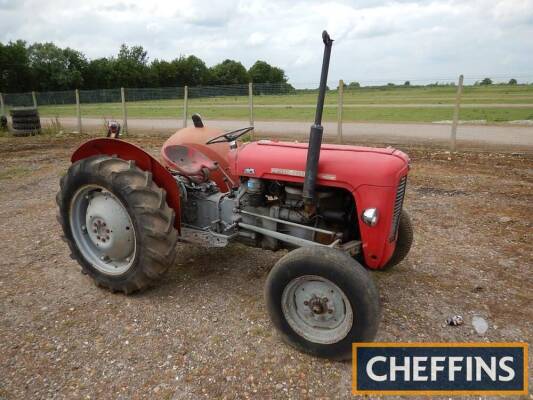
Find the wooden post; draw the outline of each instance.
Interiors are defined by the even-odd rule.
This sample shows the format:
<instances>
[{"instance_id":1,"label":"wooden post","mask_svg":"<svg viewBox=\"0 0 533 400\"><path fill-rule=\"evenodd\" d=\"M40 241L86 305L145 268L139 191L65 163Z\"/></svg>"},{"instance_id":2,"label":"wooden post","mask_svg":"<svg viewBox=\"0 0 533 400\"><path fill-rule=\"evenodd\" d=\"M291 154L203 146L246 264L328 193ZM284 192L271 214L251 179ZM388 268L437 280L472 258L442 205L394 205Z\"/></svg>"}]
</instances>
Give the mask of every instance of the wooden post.
<instances>
[{"instance_id":1,"label":"wooden post","mask_svg":"<svg viewBox=\"0 0 533 400\"><path fill-rule=\"evenodd\" d=\"M186 84L184 87L184 96L183 115L183 128L187 127L188 109L188 87Z\"/></svg>"},{"instance_id":2,"label":"wooden post","mask_svg":"<svg viewBox=\"0 0 533 400\"><path fill-rule=\"evenodd\" d=\"M32 95L33 105L34 108L38 108L37 107L36 92L34 91L32 91Z\"/></svg>"},{"instance_id":3,"label":"wooden post","mask_svg":"<svg viewBox=\"0 0 533 400\"><path fill-rule=\"evenodd\" d=\"M75 91L76 106L77 122L77 132L81 134L82 132L82 124L81 115L80 100L79 91L77 88Z\"/></svg>"},{"instance_id":4,"label":"wooden post","mask_svg":"<svg viewBox=\"0 0 533 400\"><path fill-rule=\"evenodd\" d=\"M249 126L254 126L253 106L253 83L251 82L250 81L248 86L249 106ZM253 138L253 130L252 133L252 140Z\"/></svg>"},{"instance_id":5,"label":"wooden post","mask_svg":"<svg viewBox=\"0 0 533 400\"><path fill-rule=\"evenodd\" d=\"M339 80L338 92L338 96L337 117L338 118L337 125L337 139L338 143L343 144L342 128L343 106L343 94L344 84L343 80Z\"/></svg>"},{"instance_id":6,"label":"wooden post","mask_svg":"<svg viewBox=\"0 0 533 400\"><path fill-rule=\"evenodd\" d=\"M456 144L457 128L459 120L460 105L462 93L463 85L463 76L462 73L459 77L455 104L451 129L450 148L451 153L456 151Z\"/></svg>"},{"instance_id":7,"label":"wooden post","mask_svg":"<svg viewBox=\"0 0 533 400\"><path fill-rule=\"evenodd\" d=\"M0 93L0 116L5 116L5 107L4 98L2 93Z\"/></svg>"},{"instance_id":8,"label":"wooden post","mask_svg":"<svg viewBox=\"0 0 533 400\"><path fill-rule=\"evenodd\" d=\"M122 130L123 134L127 134L128 133L127 116L127 112L125 94L125 90L122 86L121 88L121 97L122 105L123 119L123 123Z\"/></svg>"}]
</instances>

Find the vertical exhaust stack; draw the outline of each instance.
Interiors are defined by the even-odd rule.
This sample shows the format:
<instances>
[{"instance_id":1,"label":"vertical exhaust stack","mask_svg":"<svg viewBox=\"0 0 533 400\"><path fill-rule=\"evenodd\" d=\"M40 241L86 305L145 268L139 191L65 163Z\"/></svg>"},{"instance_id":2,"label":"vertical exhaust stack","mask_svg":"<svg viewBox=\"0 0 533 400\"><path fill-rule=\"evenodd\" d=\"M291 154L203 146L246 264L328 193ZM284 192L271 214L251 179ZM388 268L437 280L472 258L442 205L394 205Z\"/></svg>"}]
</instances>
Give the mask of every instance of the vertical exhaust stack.
<instances>
[{"instance_id":1,"label":"vertical exhaust stack","mask_svg":"<svg viewBox=\"0 0 533 400\"><path fill-rule=\"evenodd\" d=\"M322 69L318 97L314 124L310 127L310 133L307 158L303 191L303 198L307 209L312 209L316 202L315 189L318 170L318 166L322 140L323 132L323 128L321 124L329 66L331 50L333 41L327 32L323 30L322 36L325 47L324 51Z\"/></svg>"}]
</instances>

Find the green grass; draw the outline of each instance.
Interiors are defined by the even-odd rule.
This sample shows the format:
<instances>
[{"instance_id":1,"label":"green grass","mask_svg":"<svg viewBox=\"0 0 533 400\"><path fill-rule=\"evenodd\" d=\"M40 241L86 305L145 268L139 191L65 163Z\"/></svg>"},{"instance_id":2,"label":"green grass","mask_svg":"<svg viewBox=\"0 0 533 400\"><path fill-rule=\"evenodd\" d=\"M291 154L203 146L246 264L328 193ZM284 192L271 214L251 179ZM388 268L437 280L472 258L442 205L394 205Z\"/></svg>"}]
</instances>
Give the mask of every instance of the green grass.
<instances>
[{"instance_id":1,"label":"green grass","mask_svg":"<svg viewBox=\"0 0 533 400\"><path fill-rule=\"evenodd\" d=\"M379 88L363 88L345 91L343 116L345 121L370 121L427 122L452 119L453 110L452 106L455 100L456 87L383 87ZM468 86L464 88L462 104L474 104L480 106L475 108L462 108L460 115L461 120L485 120L489 123L523 119L533 119L533 108L493 108L489 104L533 104L533 85L494 85L492 86ZM253 99L255 105L253 117L257 120L280 120L311 121L314 115L314 106L317 95L316 90L287 95L256 95ZM199 112L204 118L217 119L248 119L248 98L244 96L229 96L225 97L189 99L189 113ZM183 100L132 101L127 104L128 116L132 118L182 118L183 108ZM82 117L122 118L121 103L101 103L99 104L82 104ZM74 117L76 111L74 105L59 105L39 107L41 115L51 117ZM325 97L327 106L324 111L324 120L335 121L337 117L336 105L338 94L336 90L330 90ZM387 105L389 104L401 105L404 107L372 107L372 105ZM420 104L425 105L447 105L450 107L416 107ZM367 107L356 107L364 104Z\"/></svg>"},{"instance_id":2,"label":"green grass","mask_svg":"<svg viewBox=\"0 0 533 400\"><path fill-rule=\"evenodd\" d=\"M343 120L355 122L360 121L407 122L431 122L452 119L452 110L439 108L350 108L343 111ZM493 109L476 108L462 110L460 114L461 120L487 120L487 122L502 122L523 119L533 119L533 109ZM293 108L275 109L262 108L254 110L254 119L259 120L275 120L312 121L314 117L314 109ZM248 111L241 109L201 109L202 117L213 119L248 119ZM337 108L328 108L324 110L323 117L324 121L337 121Z\"/></svg>"}]
</instances>

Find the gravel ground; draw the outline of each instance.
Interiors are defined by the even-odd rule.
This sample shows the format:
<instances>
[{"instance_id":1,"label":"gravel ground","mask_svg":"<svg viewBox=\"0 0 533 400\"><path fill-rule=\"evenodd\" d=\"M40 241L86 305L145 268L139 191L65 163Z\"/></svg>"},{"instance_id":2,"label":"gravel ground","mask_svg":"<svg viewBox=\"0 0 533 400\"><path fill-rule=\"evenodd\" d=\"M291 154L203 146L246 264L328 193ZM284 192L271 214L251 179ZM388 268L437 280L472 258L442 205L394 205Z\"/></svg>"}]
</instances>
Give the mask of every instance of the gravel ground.
<instances>
[{"instance_id":1,"label":"gravel ground","mask_svg":"<svg viewBox=\"0 0 533 400\"><path fill-rule=\"evenodd\" d=\"M283 344L271 325L263 303L263 283L270 268L283 254L233 245L224 249L205 249L181 245L178 259L159 286L140 294L125 296L98 289L69 257L66 245L61 241L54 199L60 175L67 171L69 155L81 141L70 136L57 138L0 138L0 398L255 398L350 398L351 365L308 357ZM530 341L533 335L533 301L531 271L533 256L533 154L472 152L450 155L440 149L401 145L414 158L405 205L415 225L415 244L408 258L392 271L373 273L381 293L383 316L377 341ZM484 335L478 335L470 322L475 315L485 318L490 326ZM162 142L161 138L132 138L155 153ZM445 319L458 313L464 317L465 325L456 327L445 326Z\"/></svg>"}]
</instances>

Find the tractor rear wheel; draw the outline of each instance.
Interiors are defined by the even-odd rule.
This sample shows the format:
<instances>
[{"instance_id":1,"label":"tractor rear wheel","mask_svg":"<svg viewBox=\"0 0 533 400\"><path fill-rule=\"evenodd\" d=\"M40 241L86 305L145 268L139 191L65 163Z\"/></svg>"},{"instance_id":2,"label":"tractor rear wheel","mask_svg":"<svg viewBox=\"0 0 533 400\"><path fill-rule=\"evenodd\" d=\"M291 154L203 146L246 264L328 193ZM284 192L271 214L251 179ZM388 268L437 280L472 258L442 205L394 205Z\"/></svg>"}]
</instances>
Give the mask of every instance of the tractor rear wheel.
<instances>
[{"instance_id":1,"label":"tractor rear wheel","mask_svg":"<svg viewBox=\"0 0 533 400\"><path fill-rule=\"evenodd\" d=\"M273 323L287 343L304 352L321 357L342 360L352 358L352 342L373 341L378 328L380 316L379 293L368 271L350 256L338 250L325 247L307 247L294 250L279 260L269 274L265 286L265 296L268 310Z\"/></svg>"},{"instance_id":2,"label":"tractor rear wheel","mask_svg":"<svg viewBox=\"0 0 533 400\"><path fill-rule=\"evenodd\" d=\"M176 251L177 233L174 227L175 213L166 203L166 192L153 182L151 174L136 167L135 162L105 155L99 155L75 162L61 180L56 200L59 207L58 219L63 229L64 237L70 249L72 258L76 259L81 266L83 271L93 278L97 284L113 291L121 291L127 294L143 289L158 280L174 262Z\"/></svg>"},{"instance_id":3,"label":"tractor rear wheel","mask_svg":"<svg viewBox=\"0 0 533 400\"><path fill-rule=\"evenodd\" d=\"M414 237L414 232L412 224L410 218L408 214L404 209L401 212L396 245L395 250L392 256L383 269L389 269L400 263L408 254L412 245Z\"/></svg>"}]
</instances>

